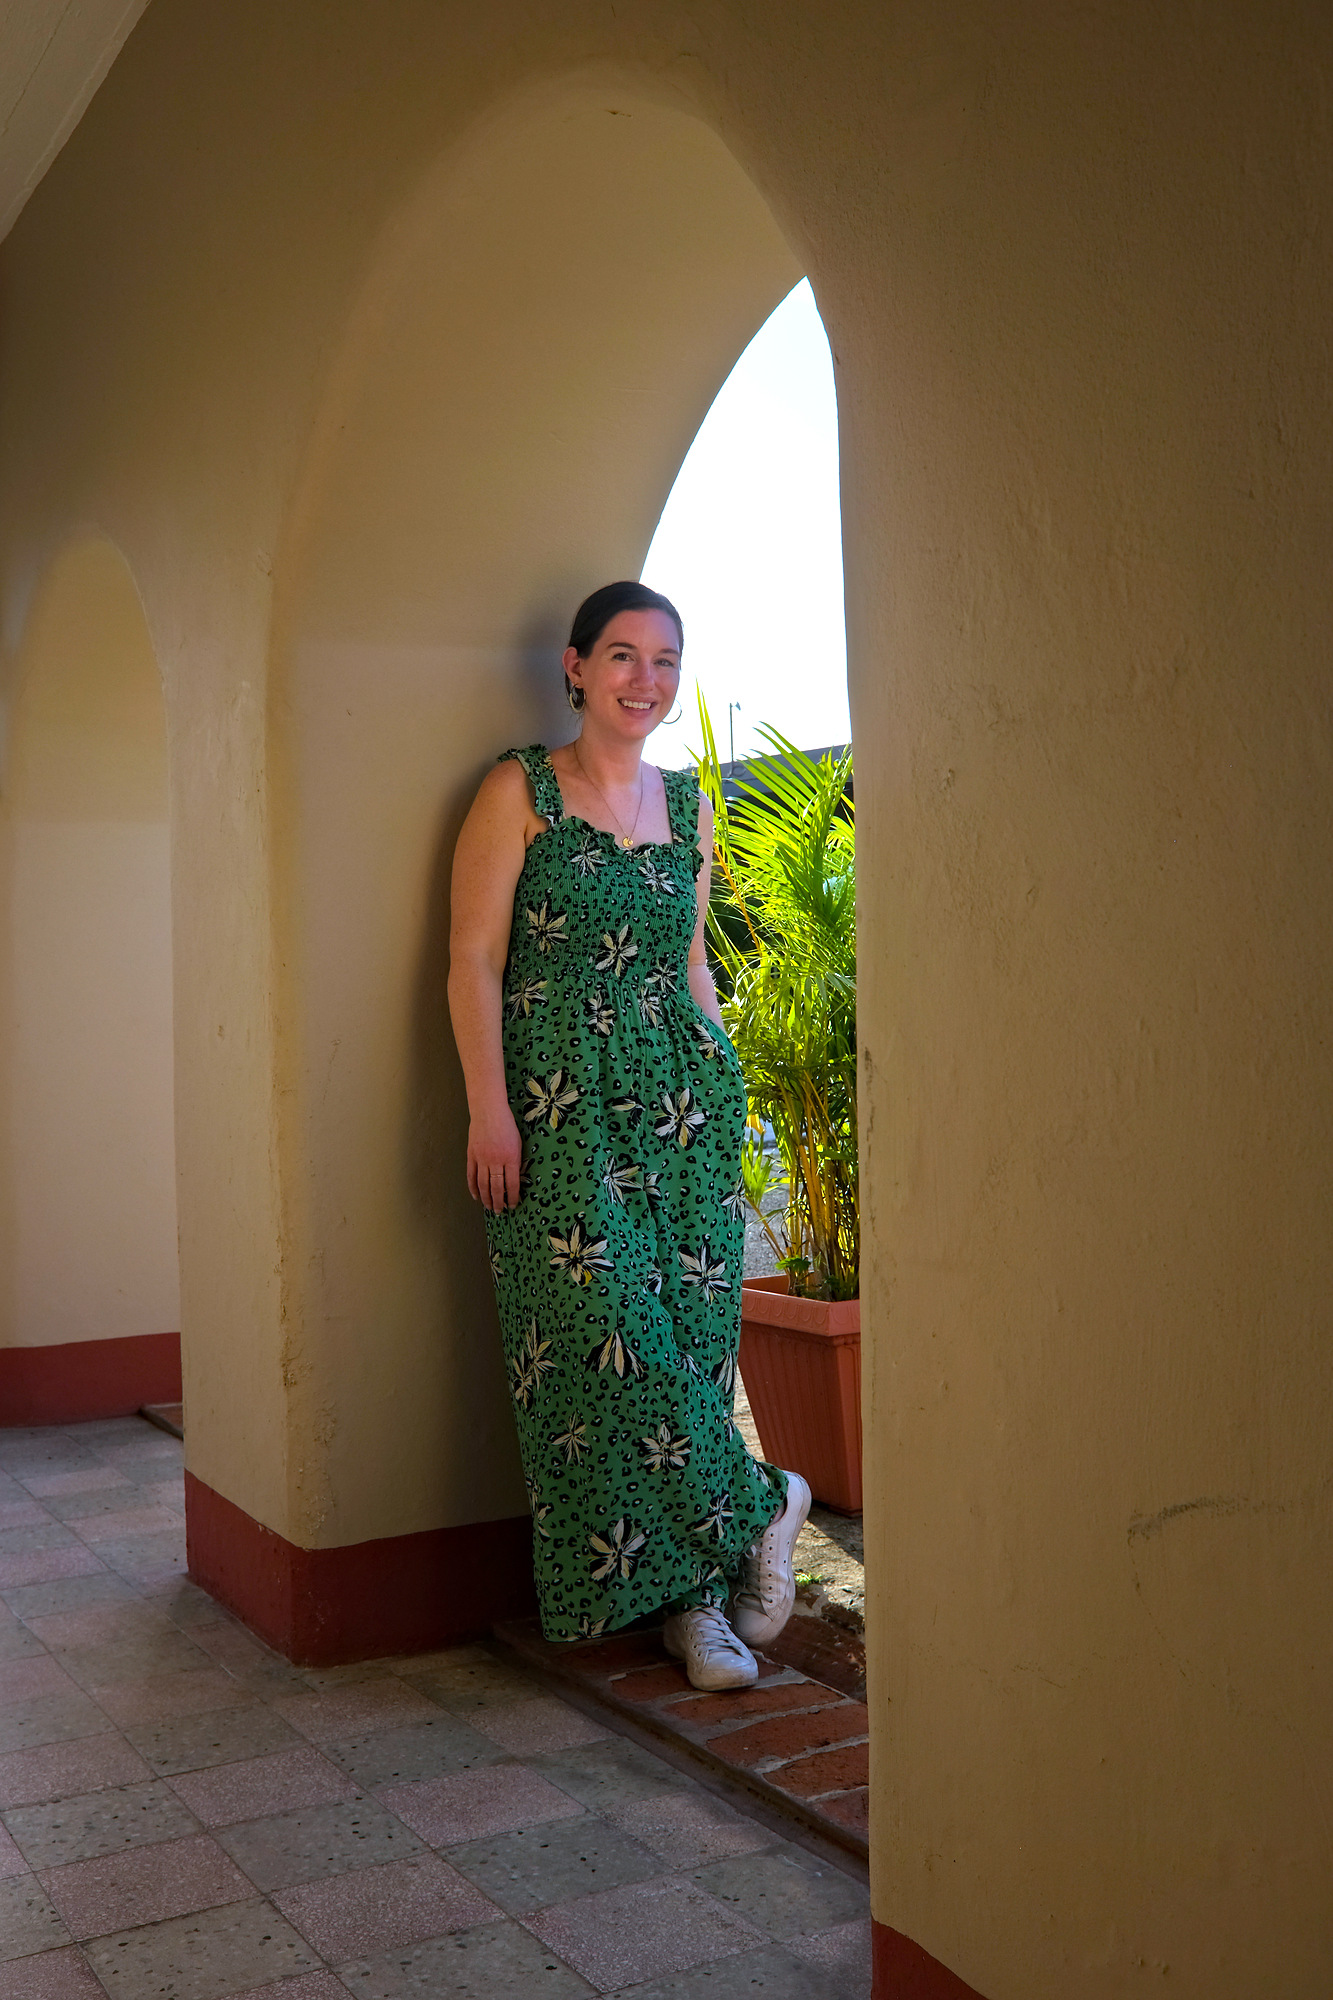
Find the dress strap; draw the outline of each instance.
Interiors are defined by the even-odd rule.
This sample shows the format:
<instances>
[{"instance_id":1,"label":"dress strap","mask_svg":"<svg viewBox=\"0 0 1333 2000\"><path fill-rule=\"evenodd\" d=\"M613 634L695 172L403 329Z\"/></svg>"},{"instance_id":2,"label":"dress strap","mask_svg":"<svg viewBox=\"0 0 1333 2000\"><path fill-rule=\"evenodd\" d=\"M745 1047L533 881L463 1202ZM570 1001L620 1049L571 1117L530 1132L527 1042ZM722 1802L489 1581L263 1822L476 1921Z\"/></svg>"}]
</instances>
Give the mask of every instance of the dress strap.
<instances>
[{"instance_id":1,"label":"dress strap","mask_svg":"<svg viewBox=\"0 0 1333 2000\"><path fill-rule=\"evenodd\" d=\"M691 850L695 875L703 861L698 848L700 795L696 772L691 766L683 770L664 770L662 774L673 838Z\"/></svg>"},{"instance_id":2,"label":"dress strap","mask_svg":"<svg viewBox=\"0 0 1333 2000\"><path fill-rule=\"evenodd\" d=\"M512 759L518 761L525 772L532 787L536 812L547 819L555 827L565 816L562 796L546 747L540 743L507 750L497 759L497 763Z\"/></svg>"}]
</instances>

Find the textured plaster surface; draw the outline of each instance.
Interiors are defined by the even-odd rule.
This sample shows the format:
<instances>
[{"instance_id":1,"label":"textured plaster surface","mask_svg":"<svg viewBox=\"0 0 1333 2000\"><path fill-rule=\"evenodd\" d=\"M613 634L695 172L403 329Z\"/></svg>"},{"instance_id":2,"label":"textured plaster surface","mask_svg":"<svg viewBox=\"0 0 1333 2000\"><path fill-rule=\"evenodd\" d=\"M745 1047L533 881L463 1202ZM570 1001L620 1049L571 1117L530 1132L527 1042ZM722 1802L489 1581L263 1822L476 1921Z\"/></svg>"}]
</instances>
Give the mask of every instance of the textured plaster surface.
<instances>
[{"instance_id":1,"label":"textured plaster surface","mask_svg":"<svg viewBox=\"0 0 1333 2000\"><path fill-rule=\"evenodd\" d=\"M1102 10L899 7L536 4L228 7L177 0L151 8L5 244L0 591L11 653L44 567L92 520L129 561L167 688L172 780L177 1155L189 1450L200 1477L294 1540L331 1545L519 1508L477 1222L460 1195L461 1098L441 1014L442 856L488 756L552 728L545 666L569 606L591 582L632 569L707 398L788 279L809 270L837 363L861 890L868 1584L877 1912L994 2000L1109 1999L1146 1982L1223 2000L1271 1988L1323 1992L1333 1971L1327 1884L1330 1719L1315 1663L1329 1653L1329 1562L1330 896L1328 242L1330 16L1310 2L1193 15L1132 0Z\"/></svg>"}]
</instances>

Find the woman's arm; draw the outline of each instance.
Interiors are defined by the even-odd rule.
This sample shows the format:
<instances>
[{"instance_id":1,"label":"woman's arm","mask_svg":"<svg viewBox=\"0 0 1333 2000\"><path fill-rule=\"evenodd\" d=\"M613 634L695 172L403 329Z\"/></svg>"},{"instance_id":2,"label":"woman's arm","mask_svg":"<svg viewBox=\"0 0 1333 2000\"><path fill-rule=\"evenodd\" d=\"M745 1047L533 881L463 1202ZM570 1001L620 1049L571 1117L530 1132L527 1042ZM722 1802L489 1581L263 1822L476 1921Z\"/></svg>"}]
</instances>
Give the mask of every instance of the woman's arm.
<instances>
[{"instance_id":1,"label":"woman's arm","mask_svg":"<svg viewBox=\"0 0 1333 2000\"><path fill-rule=\"evenodd\" d=\"M515 889L524 863L528 826L536 817L528 797L526 775L514 760L496 766L483 782L458 838L453 864L448 998L454 1034L464 1073L470 1119L466 1176L470 1193L492 1212L517 1205L520 1188L521 1138L507 1098L502 1041L502 983L512 919Z\"/></svg>"},{"instance_id":2,"label":"woman's arm","mask_svg":"<svg viewBox=\"0 0 1333 2000\"><path fill-rule=\"evenodd\" d=\"M719 1026L723 1025L713 977L707 962L705 943L705 923L710 889L714 818L711 803L703 793L700 797L698 842L704 860L697 879L697 920L688 955L688 984L692 996L703 1012Z\"/></svg>"}]
</instances>

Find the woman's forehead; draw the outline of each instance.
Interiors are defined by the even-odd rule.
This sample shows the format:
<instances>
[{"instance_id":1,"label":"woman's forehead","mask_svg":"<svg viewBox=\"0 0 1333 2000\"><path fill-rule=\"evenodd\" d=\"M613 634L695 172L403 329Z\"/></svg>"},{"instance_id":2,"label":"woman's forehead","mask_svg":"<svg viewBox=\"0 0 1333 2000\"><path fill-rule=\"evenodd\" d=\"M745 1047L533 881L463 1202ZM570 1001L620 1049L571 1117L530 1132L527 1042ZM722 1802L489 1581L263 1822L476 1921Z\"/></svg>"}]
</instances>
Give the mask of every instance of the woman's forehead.
<instances>
[{"instance_id":1,"label":"woman's forehead","mask_svg":"<svg viewBox=\"0 0 1333 2000\"><path fill-rule=\"evenodd\" d=\"M673 620L658 609L624 610L610 620L600 636L599 645L630 644L644 650L669 650L674 653L680 650L679 639Z\"/></svg>"}]
</instances>

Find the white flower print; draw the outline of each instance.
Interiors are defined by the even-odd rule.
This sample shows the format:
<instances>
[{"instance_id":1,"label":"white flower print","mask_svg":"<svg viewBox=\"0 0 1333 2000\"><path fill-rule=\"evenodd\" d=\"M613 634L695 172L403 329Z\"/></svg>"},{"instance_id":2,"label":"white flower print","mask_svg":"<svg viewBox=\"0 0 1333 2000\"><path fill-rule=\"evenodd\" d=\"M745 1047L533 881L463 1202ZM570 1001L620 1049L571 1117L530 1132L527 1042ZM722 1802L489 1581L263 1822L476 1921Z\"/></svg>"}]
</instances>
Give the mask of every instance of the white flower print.
<instances>
[{"instance_id":1,"label":"white flower print","mask_svg":"<svg viewBox=\"0 0 1333 2000\"><path fill-rule=\"evenodd\" d=\"M725 1492L715 1497L708 1513L690 1527L690 1532L704 1539L713 1539L720 1543L725 1540L727 1530L734 1517L734 1510L730 1496Z\"/></svg>"},{"instance_id":2,"label":"white flower print","mask_svg":"<svg viewBox=\"0 0 1333 2000\"><path fill-rule=\"evenodd\" d=\"M736 1374L736 1358L728 1352L710 1373L710 1379L724 1396L731 1397L734 1393Z\"/></svg>"},{"instance_id":3,"label":"white flower print","mask_svg":"<svg viewBox=\"0 0 1333 2000\"><path fill-rule=\"evenodd\" d=\"M578 846L569 856L569 865L574 872L585 877L590 876L607 864L607 856L598 845L591 833L585 833Z\"/></svg>"},{"instance_id":4,"label":"white flower print","mask_svg":"<svg viewBox=\"0 0 1333 2000\"><path fill-rule=\"evenodd\" d=\"M515 1020L521 1015L526 1018L530 1018L535 1007L544 1004L547 984L546 980L525 980L506 996L505 1007L511 1020Z\"/></svg>"},{"instance_id":5,"label":"white flower print","mask_svg":"<svg viewBox=\"0 0 1333 2000\"><path fill-rule=\"evenodd\" d=\"M667 773L667 800L681 841L619 852L611 836L564 815L540 749L518 753L557 837L534 845L512 908L513 950L500 991L507 1090L522 1135L524 1201L485 1221L505 1339L504 1369L529 1485L534 1576L550 1636L596 1646L629 1615L668 1598L724 1605L738 1553L758 1539L779 1498L750 1469L734 1414L730 1362L740 1305L742 1228L748 1215L734 1144L743 1109L732 1046L691 997L686 955L694 927L692 774Z\"/></svg>"},{"instance_id":6,"label":"white flower print","mask_svg":"<svg viewBox=\"0 0 1333 2000\"><path fill-rule=\"evenodd\" d=\"M562 1451L567 1464L579 1464L588 1448L586 1425L582 1420L572 1419L566 1429L551 1438L550 1443L557 1450Z\"/></svg>"},{"instance_id":7,"label":"white flower print","mask_svg":"<svg viewBox=\"0 0 1333 2000\"><path fill-rule=\"evenodd\" d=\"M526 1086L529 1102L523 1114L526 1123L546 1122L552 1131L558 1130L581 1095L578 1089L568 1080L564 1068L559 1068L544 1083L535 1077L528 1077Z\"/></svg>"},{"instance_id":8,"label":"white flower print","mask_svg":"<svg viewBox=\"0 0 1333 2000\"><path fill-rule=\"evenodd\" d=\"M567 912L552 913L549 896L544 898L538 909L526 908L526 914L530 936L538 951L544 955L549 954L554 944L564 944L570 941L566 930Z\"/></svg>"},{"instance_id":9,"label":"white flower print","mask_svg":"<svg viewBox=\"0 0 1333 2000\"><path fill-rule=\"evenodd\" d=\"M535 1530L542 1539L550 1540L550 1533L544 1524L552 1511L552 1506L541 1502L539 1489L534 1481L526 1480L526 1484L532 1517Z\"/></svg>"},{"instance_id":10,"label":"white flower print","mask_svg":"<svg viewBox=\"0 0 1333 2000\"><path fill-rule=\"evenodd\" d=\"M640 868L646 886L655 893L676 895L676 884L668 871L660 866L651 852L645 852L640 859Z\"/></svg>"},{"instance_id":11,"label":"white flower print","mask_svg":"<svg viewBox=\"0 0 1333 2000\"><path fill-rule=\"evenodd\" d=\"M552 1341L540 1335L535 1314L523 1344L512 1365L514 1379L513 1392L515 1401L524 1409L528 1408L544 1374L548 1373L556 1364L550 1356Z\"/></svg>"},{"instance_id":12,"label":"white flower print","mask_svg":"<svg viewBox=\"0 0 1333 2000\"><path fill-rule=\"evenodd\" d=\"M553 1268L566 1271L576 1284L586 1287L591 1284L595 1271L613 1269L612 1260L604 1255L607 1245L606 1239L590 1239L583 1219L580 1215L567 1229L563 1236L556 1232L549 1232L548 1239L552 1254L550 1261Z\"/></svg>"},{"instance_id":13,"label":"white flower print","mask_svg":"<svg viewBox=\"0 0 1333 2000\"><path fill-rule=\"evenodd\" d=\"M614 1026L614 1012L599 990L585 996L584 1004L586 1015L586 1024L598 1035L608 1037L612 1034Z\"/></svg>"},{"instance_id":14,"label":"white flower print","mask_svg":"<svg viewBox=\"0 0 1333 2000\"><path fill-rule=\"evenodd\" d=\"M614 935L609 931L602 933L602 954L593 962L598 971L611 971L617 979L621 977L630 962L638 955L639 947L632 935L630 924L622 924Z\"/></svg>"},{"instance_id":15,"label":"white flower print","mask_svg":"<svg viewBox=\"0 0 1333 2000\"><path fill-rule=\"evenodd\" d=\"M599 1581L618 1576L626 1580L632 1577L647 1539L645 1532L636 1530L635 1525L623 1517L613 1525L591 1533L588 1539L593 1553L591 1572L592 1579Z\"/></svg>"},{"instance_id":16,"label":"white flower print","mask_svg":"<svg viewBox=\"0 0 1333 2000\"><path fill-rule=\"evenodd\" d=\"M691 1454L691 1441L688 1435L673 1434L671 1427L664 1419L652 1435L639 1439L639 1445L645 1459L645 1469L651 1472L660 1472L666 1469L680 1469L687 1465Z\"/></svg>"},{"instance_id":17,"label":"white flower print","mask_svg":"<svg viewBox=\"0 0 1333 2000\"><path fill-rule=\"evenodd\" d=\"M643 1373L643 1367L637 1357L625 1342L618 1326L588 1356L589 1364L595 1363L598 1373L609 1370L620 1380L637 1377Z\"/></svg>"},{"instance_id":18,"label":"white flower print","mask_svg":"<svg viewBox=\"0 0 1333 2000\"><path fill-rule=\"evenodd\" d=\"M704 1239L697 1254L679 1249L677 1254L684 1274L683 1283L687 1286L697 1288L702 1299L710 1305L714 1297L731 1289L726 1273L726 1260L714 1258L708 1240Z\"/></svg>"},{"instance_id":19,"label":"white flower print","mask_svg":"<svg viewBox=\"0 0 1333 2000\"><path fill-rule=\"evenodd\" d=\"M612 1161L602 1176L602 1183L614 1204L624 1206L626 1192L639 1191L641 1168L638 1162L617 1162Z\"/></svg>"},{"instance_id":20,"label":"white flower print","mask_svg":"<svg viewBox=\"0 0 1333 2000\"><path fill-rule=\"evenodd\" d=\"M705 1061L715 1060L718 1055L718 1045L705 1020L693 1022L693 1031L699 1046L699 1053Z\"/></svg>"},{"instance_id":21,"label":"white flower print","mask_svg":"<svg viewBox=\"0 0 1333 2000\"><path fill-rule=\"evenodd\" d=\"M674 1098L669 1090L662 1091L659 1100L661 1115L653 1129L657 1137L667 1139L674 1138L681 1149L688 1149L706 1120L706 1114L699 1106L691 1089L684 1086Z\"/></svg>"}]
</instances>

